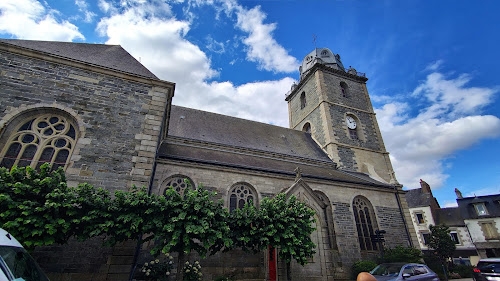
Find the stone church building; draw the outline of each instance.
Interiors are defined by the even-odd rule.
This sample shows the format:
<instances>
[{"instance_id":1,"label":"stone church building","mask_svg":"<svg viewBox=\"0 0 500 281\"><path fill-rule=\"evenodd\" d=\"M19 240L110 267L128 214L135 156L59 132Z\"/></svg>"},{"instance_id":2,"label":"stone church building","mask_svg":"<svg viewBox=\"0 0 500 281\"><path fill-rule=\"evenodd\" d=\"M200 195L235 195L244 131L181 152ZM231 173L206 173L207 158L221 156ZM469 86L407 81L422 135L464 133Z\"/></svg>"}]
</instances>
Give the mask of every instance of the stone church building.
<instances>
[{"instance_id":1,"label":"stone church building","mask_svg":"<svg viewBox=\"0 0 500 281\"><path fill-rule=\"evenodd\" d=\"M5 167L50 164L54 167L64 167L70 186L85 182L111 190L126 189L133 184L150 188L153 193L161 194L171 185L181 194L185 188L184 179L217 192L230 211L251 201L258 206L262 199L283 192L297 197L316 212L316 229L312 238L317 246L316 253L307 265L292 264L292 280L321 280L350 279L350 267L355 261L373 258L379 253L379 246L370 239L376 230L385 230L386 247L418 244L402 189L396 180L377 122L366 86L367 77L352 68L345 69L338 55L325 48L316 49L305 57L300 68L300 80L287 95L290 129L208 112L171 105L176 84L159 79L119 46L91 44L0 39L0 165ZM101 239L82 243L72 242L68 245L44 248L36 251L35 256L52 280L127 280L132 267L136 242L109 249L101 247ZM221 276L232 276L237 280L269 280L269 271L275 261L279 280L285 278L284 263L266 253L251 255L237 250L205 259L202 263L206 280Z\"/></svg>"}]
</instances>

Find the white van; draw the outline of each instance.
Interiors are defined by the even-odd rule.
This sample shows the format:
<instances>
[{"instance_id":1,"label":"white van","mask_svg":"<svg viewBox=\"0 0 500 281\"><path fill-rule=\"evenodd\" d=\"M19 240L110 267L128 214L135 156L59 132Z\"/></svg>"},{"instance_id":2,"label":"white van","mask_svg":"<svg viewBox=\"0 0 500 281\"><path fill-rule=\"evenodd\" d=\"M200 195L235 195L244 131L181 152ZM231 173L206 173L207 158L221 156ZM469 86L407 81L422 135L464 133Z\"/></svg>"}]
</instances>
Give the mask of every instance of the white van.
<instances>
[{"instance_id":1,"label":"white van","mask_svg":"<svg viewBox=\"0 0 500 281\"><path fill-rule=\"evenodd\" d=\"M27 252L18 241L5 230L0 228L0 281L49 281L49 280L32 257Z\"/></svg>"}]
</instances>

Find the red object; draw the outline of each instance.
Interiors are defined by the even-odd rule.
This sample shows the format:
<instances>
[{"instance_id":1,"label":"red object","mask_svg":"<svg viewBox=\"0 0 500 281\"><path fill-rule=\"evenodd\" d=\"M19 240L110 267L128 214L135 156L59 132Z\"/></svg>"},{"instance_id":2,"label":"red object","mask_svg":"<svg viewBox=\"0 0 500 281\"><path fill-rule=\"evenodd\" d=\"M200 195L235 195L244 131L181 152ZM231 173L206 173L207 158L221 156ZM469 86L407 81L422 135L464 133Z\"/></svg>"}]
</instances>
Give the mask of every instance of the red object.
<instances>
[{"instance_id":1,"label":"red object","mask_svg":"<svg viewBox=\"0 0 500 281\"><path fill-rule=\"evenodd\" d=\"M276 257L275 248L273 248L270 246L268 246L269 256L269 281L275 281L277 280L276 267Z\"/></svg>"},{"instance_id":2,"label":"red object","mask_svg":"<svg viewBox=\"0 0 500 281\"><path fill-rule=\"evenodd\" d=\"M479 269L475 268L472 270L477 273L480 273L481 271Z\"/></svg>"}]
</instances>

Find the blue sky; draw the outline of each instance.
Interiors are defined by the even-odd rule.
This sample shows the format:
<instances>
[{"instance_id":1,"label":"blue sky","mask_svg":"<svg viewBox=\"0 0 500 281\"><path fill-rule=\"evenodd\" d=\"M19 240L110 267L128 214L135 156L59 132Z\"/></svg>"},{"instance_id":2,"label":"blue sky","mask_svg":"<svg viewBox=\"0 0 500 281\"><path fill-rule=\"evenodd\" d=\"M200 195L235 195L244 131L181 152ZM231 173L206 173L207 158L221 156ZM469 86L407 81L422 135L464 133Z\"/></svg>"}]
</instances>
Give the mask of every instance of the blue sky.
<instances>
[{"instance_id":1,"label":"blue sky","mask_svg":"<svg viewBox=\"0 0 500 281\"><path fill-rule=\"evenodd\" d=\"M314 49L313 34L317 37L316 46L329 48L340 55L345 66L352 66L369 77L367 84L383 136L399 181L407 188L419 188L419 178L428 181L442 206L451 206L455 201L454 188L460 189L465 196L496 194L500 192L500 86L496 63L500 62L499 41L500 22L497 15L500 8L499 1L385 1L269 0L265 1L199 0L144 1L140 0L46 0L1 0L0 5L0 38L10 38L120 44L160 78L177 83L174 104L191 107L288 127L288 114L284 95L298 78L298 66L304 56Z\"/></svg>"}]
</instances>

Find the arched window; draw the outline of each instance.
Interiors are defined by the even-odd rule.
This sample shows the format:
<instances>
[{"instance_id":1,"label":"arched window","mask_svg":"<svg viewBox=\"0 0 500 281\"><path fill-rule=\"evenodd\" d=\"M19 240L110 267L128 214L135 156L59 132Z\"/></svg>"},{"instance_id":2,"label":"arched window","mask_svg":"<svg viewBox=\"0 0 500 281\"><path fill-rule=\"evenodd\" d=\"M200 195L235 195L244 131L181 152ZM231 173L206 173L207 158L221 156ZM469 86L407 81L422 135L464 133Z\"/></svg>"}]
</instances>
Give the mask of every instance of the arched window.
<instances>
[{"instance_id":1,"label":"arched window","mask_svg":"<svg viewBox=\"0 0 500 281\"><path fill-rule=\"evenodd\" d=\"M302 92L300 98L301 109L305 108L306 104L307 104L305 92Z\"/></svg>"},{"instance_id":2,"label":"arched window","mask_svg":"<svg viewBox=\"0 0 500 281\"><path fill-rule=\"evenodd\" d=\"M353 209L358 235L359 242L361 250L370 251L374 250L378 250L376 242L371 242L371 236L374 235L375 230L378 229L375 217L372 206L369 201L365 198L361 196L356 196L353 201Z\"/></svg>"},{"instance_id":3,"label":"arched window","mask_svg":"<svg viewBox=\"0 0 500 281\"><path fill-rule=\"evenodd\" d=\"M348 86L345 82L341 81L343 82L340 82L341 91L342 95L342 97L348 97L349 92L348 87Z\"/></svg>"},{"instance_id":4,"label":"arched window","mask_svg":"<svg viewBox=\"0 0 500 281\"><path fill-rule=\"evenodd\" d=\"M311 126L309 122L305 123L302 129L302 131L307 133L311 134Z\"/></svg>"},{"instance_id":5,"label":"arched window","mask_svg":"<svg viewBox=\"0 0 500 281\"><path fill-rule=\"evenodd\" d=\"M168 179L164 181L164 190L163 194L165 195L166 191L172 186L174 190L182 196L184 196L184 191L188 188L193 187L193 181L189 178L187 176L181 175L175 175L168 178Z\"/></svg>"},{"instance_id":6,"label":"arched window","mask_svg":"<svg viewBox=\"0 0 500 281\"><path fill-rule=\"evenodd\" d=\"M45 113L36 115L30 114L25 114L19 120L15 120L5 130L7 136L2 136L2 140L7 139L0 154L0 166L10 168L15 165L21 167L30 166L37 169L44 163L49 163L54 170L60 167L65 168L68 163L78 137L77 132L77 128L74 121L60 114L54 113Z\"/></svg>"},{"instance_id":7,"label":"arched window","mask_svg":"<svg viewBox=\"0 0 500 281\"><path fill-rule=\"evenodd\" d=\"M246 203L256 205L257 197L253 187L246 183L237 183L230 189L229 196L229 211L231 212L236 209L242 209Z\"/></svg>"}]
</instances>

